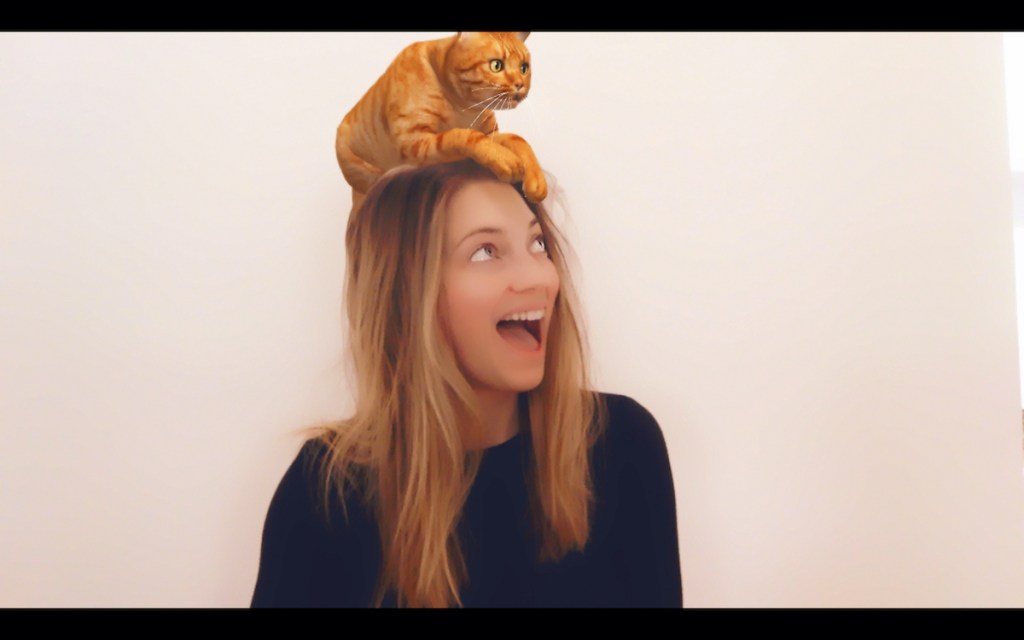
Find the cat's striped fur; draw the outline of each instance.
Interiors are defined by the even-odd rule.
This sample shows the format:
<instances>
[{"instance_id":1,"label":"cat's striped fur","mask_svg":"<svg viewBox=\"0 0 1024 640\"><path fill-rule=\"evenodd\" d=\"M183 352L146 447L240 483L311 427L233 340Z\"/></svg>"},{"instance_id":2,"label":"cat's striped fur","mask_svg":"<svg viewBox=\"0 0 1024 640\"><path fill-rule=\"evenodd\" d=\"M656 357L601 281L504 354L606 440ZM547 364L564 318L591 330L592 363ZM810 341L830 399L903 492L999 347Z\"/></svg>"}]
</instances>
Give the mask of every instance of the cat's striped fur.
<instances>
[{"instance_id":1,"label":"cat's striped fur","mask_svg":"<svg viewBox=\"0 0 1024 640\"><path fill-rule=\"evenodd\" d=\"M345 116L337 129L336 154L343 174L353 191L353 208L357 207L374 181L391 168L402 165L421 165L470 158L491 169L502 181L522 182L525 195L535 202L546 198L547 184L531 148L524 139L512 133L499 133L493 110L514 108L529 94L532 74L529 52L524 43L529 32L461 32L448 38L414 43L403 50L371 88Z\"/></svg>"}]
</instances>

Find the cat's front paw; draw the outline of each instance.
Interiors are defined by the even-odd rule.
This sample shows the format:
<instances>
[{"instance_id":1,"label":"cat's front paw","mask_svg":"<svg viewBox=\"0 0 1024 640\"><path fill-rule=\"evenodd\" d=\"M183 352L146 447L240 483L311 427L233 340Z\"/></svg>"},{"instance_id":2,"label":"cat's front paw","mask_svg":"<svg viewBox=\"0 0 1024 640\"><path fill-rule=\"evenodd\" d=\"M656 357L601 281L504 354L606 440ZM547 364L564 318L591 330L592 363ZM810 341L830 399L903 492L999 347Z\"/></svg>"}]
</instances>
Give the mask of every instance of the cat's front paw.
<instances>
[{"instance_id":1,"label":"cat's front paw","mask_svg":"<svg viewBox=\"0 0 1024 640\"><path fill-rule=\"evenodd\" d=\"M523 179L525 168L523 161L517 154L501 146L495 145L490 147L479 161L490 169L501 180L508 182L516 182Z\"/></svg>"},{"instance_id":2,"label":"cat's front paw","mask_svg":"<svg viewBox=\"0 0 1024 640\"><path fill-rule=\"evenodd\" d=\"M537 203L542 202L547 196L547 186L545 176L538 170L528 171L525 179L523 182L523 192L530 201Z\"/></svg>"}]
</instances>

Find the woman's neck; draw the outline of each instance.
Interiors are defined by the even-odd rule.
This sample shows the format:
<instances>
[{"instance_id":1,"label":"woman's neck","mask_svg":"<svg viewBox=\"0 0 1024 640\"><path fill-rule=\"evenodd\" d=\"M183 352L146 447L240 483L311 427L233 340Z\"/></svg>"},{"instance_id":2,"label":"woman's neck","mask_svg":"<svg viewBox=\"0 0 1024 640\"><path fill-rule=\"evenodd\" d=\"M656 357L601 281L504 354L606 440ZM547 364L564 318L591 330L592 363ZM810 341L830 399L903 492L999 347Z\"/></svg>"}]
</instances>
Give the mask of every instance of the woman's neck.
<instances>
[{"instance_id":1,"label":"woman's neck","mask_svg":"<svg viewBox=\"0 0 1024 640\"><path fill-rule=\"evenodd\" d=\"M481 433L465 435L465 446L467 450L474 450L492 447L507 441L517 434L519 429L518 393L485 389L475 389L481 412L485 420L484 428Z\"/></svg>"}]
</instances>

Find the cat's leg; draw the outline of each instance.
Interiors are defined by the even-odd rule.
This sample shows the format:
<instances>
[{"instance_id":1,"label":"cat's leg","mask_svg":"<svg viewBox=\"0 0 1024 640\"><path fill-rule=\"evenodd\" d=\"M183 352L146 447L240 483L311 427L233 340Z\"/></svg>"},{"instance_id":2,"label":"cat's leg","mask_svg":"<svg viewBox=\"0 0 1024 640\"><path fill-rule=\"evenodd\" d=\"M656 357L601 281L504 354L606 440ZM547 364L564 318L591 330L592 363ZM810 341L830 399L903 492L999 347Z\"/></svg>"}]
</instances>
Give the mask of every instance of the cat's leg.
<instances>
[{"instance_id":1,"label":"cat's leg","mask_svg":"<svg viewBox=\"0 0 1024 640\"><path fill-rule=\"evenodd\" d=\"M350 127L344 120L337 129L336 144L336 153L339 165L346 180L352 188L354 195L357 191L365 194L377 179L382 175L383 171L378 167L368 162L353 152L350 143Z\"/></svg>"},{"instance_id":2,"label":"cat's leg","mask_svg":"<svg viewBox=\"0 0 1024 640\"><path fill-rule=\"evenodd\" d=\"M518 154L493 140L481 132L472 129L456 128L436 133L420 131L402 136L399 148L403 159L413 164L420 165L461 160L468 157L488 168L500 179L507 182L516 182L522 180L525 168L523 161Z\"/></svg>"},{"instance_id":3,"label":"cat's leg","mask_svg":"<svg viewBox=\"0 0 1024 640\"><path fill-rule=\"evenodd\" d=\"M492 137L495 141L516 153L522 160L524 164L523 190L528 199L534 202L541 202L547 197L547 188L546 179L531 147L523 138L515 134L495 132Z\"/></svg>"}]
</instances>

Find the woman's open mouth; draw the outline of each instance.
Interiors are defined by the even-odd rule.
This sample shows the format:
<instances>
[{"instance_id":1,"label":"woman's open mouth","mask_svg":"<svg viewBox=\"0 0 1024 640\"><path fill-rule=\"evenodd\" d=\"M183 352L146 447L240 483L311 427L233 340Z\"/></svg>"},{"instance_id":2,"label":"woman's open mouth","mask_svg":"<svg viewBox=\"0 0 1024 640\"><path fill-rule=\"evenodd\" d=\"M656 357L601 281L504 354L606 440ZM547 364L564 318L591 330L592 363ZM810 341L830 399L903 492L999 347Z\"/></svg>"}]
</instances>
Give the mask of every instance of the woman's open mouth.
<instances>
[{"instance_id":1,"label":"woman's open mouth","mask_svg":"<svg viewBox=\"0 0 1024 640\"><path fill-rule=\"evenodd\" d=\"M542 342L542 319L535 320L502 320L497 323L497 332L510 344L519 348L531 351L539 350Z\"/></svg>"}]
</instances>

